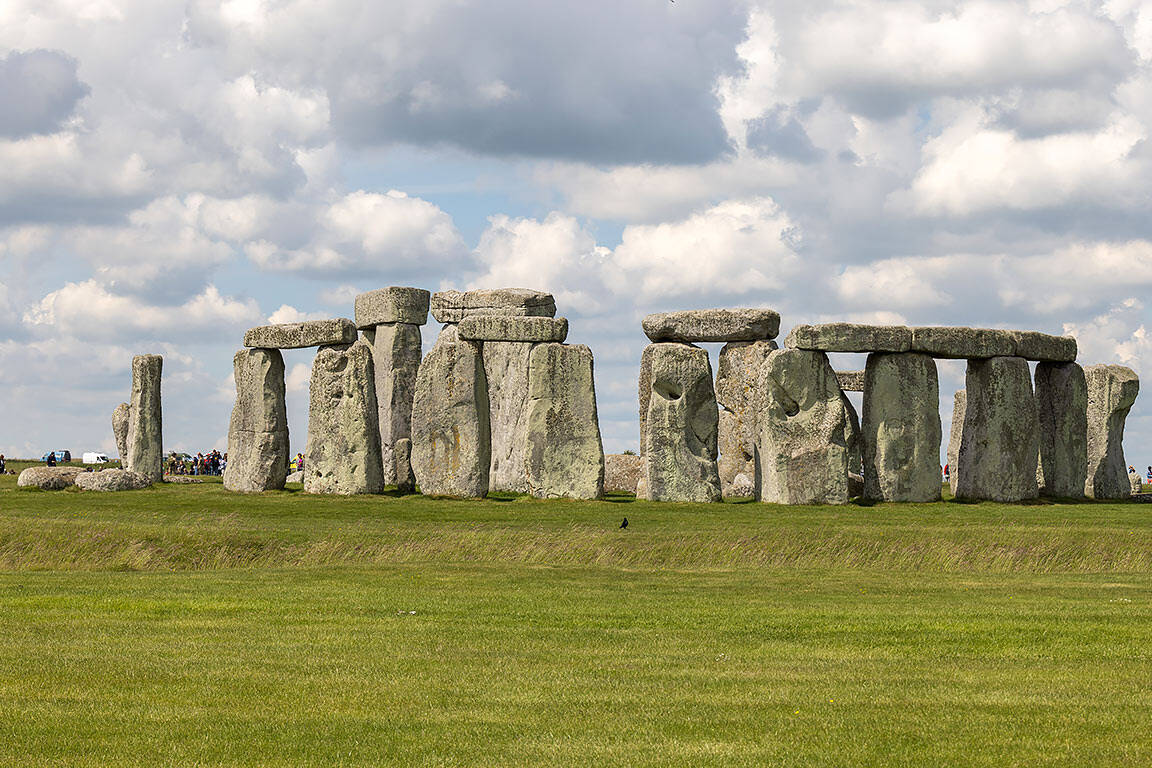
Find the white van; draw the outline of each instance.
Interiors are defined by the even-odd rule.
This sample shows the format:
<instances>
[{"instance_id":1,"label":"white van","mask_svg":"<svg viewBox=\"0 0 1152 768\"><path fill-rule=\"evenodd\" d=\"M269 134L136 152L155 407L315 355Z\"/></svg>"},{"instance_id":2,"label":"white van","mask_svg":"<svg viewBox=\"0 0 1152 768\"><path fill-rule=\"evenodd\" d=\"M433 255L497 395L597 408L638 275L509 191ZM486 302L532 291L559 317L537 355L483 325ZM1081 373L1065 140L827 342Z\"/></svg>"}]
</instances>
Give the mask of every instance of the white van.
<instances>
[{"instance_id":1,"label":"white van","mask_svg":"<svg viewBox=\"0 0 1152 768\"><path fill-rule=\"evenodd\" d=\"M111 461L106 454L95 452L85 452L82 457L82 464L99 464L108 463Z\"/></svg>"}]
</instances>

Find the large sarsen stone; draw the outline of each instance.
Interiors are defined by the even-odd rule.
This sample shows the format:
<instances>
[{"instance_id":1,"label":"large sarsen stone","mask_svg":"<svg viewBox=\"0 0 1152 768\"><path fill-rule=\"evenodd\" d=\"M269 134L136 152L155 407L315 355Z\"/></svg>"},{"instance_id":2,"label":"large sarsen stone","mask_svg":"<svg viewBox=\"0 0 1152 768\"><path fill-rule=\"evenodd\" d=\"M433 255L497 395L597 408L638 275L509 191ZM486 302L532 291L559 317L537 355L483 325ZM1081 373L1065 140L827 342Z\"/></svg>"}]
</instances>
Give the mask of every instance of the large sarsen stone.
<instances>
[{"instance_id":1,"label":"large sarsen stone","mask_svg":"<svg viewBox=\"0 0 1152 768\"><path fill-rule=\"evenodd\" d=\"M951 421L949 442L946 457L948 465L950 491L955 497L958 481L958 463L960 446L962 442L963 428L966 410L966 390L960 389L954 395L953 412Z\"/></svg>"},{"instance_id":2,"label":"large sarsen stone","mask_svg":"<svg viewBox=\"0 0 1152 768\"><path fill-rule=\"evenodd\" d=\"M501 289L481 289L464 292L456 291L441 291L431 295L431 313L439 323L458 323L465 317L475 315L499 315L552 317L556 314L555 298L549 293L523 288L505 288Z\"/></svg>"},{"instance_id":3,"label":"large sarsen stone","mask_svg":"<svg viewBox=\"0 0 1152 768\"><path fill-rule=\"evenodd\" d=\"M81 472L75 476L75 484L80 488L87 491L110 492L144 489L151 485L148 478L138 473L121 469L110 468L94 472Z\"/></svg>"},{"instance_id":4,"label":"large sarsen stone","mask_svg":"<svg viewBox=\"0 0 1152 768\"><path fill-rule=\"evenodd\" d=\"M112 417L112 426L119 458L123 466L127 465L129 455L128 444L128 439L130 423L130 407L128 403L121 403L114 409Z\"/></svg>"},{"instance_id":5,"label":"large sarsen stone","mask_svg":"<svg viewBox=\"0 0 1152 768\"><path fill-rule=\"evenodd\" d=\"M357 340L357 329L352 320L341 318L262 326L250 329L244 334L243 347L288 349L351 344Z\"/></svg>"},{"instance_id":6,"label":"large sarsen stone","mask_svg":"<svg viewBox=\"0 0 1152 768\"><path fill-rule=\"evenodd\" d=\"M1067 498L1083 496L1087 471L1087 414L1088 400L1086 379L1083 369L1076 363L1039 362L1036 367L1034 380L1039 427L1039 467L1040 493L1045 496Z\"/></svg>"},{"instance_id":7,"label":"large sarsen stone","mask_svg":"<svg viewBox=\"0 0 1152 768\"><path fill-rule=\"evenodd\" d=\"M828 323L815 325L799 325L792 329L785 341L785 346L789 348L830 352L907 352L911 343L911 331L905 326L887 326L846 323Z\"/></svg>"},{"instance_id":8,"label":"large sarsen stone","mask_svg":"<svg viewBox=\"0 0 1152 768\"><path fill-rule=\"evenodd\" d=\"M77 476L84 471L79 467L61 467L35 466L23 469L17 479L17 487L37 487L44 490L61 490L73 485Z\"/></svg>"},{"instance_id":9,"label":"large sarsen stone","mask_svg":"<svg viewBox=\"0 0 1152 768\"><path fill-rule=\"evenodd\" d=\"M474 341L542 342L562 342L566 339L568 331L568 322L566 318L539 317L497 315L472 315L464 318L459 325L459 338Z\"/></svg>"},{"instance_id":10,"label":"large sarsen stone","mask_svg":"<svg viewBox=\"0 0 1152 768\"><path fill-rule=\"evenodd\" d=\"M1012 331L963 327L913 327L912 332L910 351L928 354L938 358L953 359L983 359L999 356L1014 356L1016 351L1016 339Z\"/></svg>"},{"instance_id":11,"label":"large sarsen stone","mask_svg":"<svg viewBox=\"0 0 1152 768\"><path fill-rule=\"evenodd\" d=\"M1037 497L1038 420L1028 361L1018 357L997 356L985 359L969 359L967 368L965 416L957 464L957 497L1008 502Z\"/></svg>"},{"instance_id":12,"label":"large sarsen stone","mask_svg":"<svg viewBox=\"0 0 1152 768\"><path fill-rule=\"evenodd\" d=\"M528 342L483 342L482 349L483 365L487 384L491 443L491 459L488 490L522 493L529 493L525 460L528 447L528 429L529 373L531 353L536 344Z\"/></svg>"},{"instance_id":13,"label":"large sarsen stone","mask_svg":"<svg viewBox=\"0 0 1152 768\"><path fill-rule=\"evenodd\" d=\"M935 361L930 356L916 353L872 353L868 358L866 367L862 422L864 494L868 499L907 502L926 502L939 500L941 495L939 456L941 440L938 381Z\"/></svg>"},{"instance_id":14,"label":"large sarsen stone","mask_svg":"<svg viewBox=\"0 0 1152 768\"><path fill-rule=\"evenodd\" d=\"M234 374L236 398L230 421L228 440L228 462L223 479L224 488L232 491L251 492L283 489L286 478L289 458L289 436L285 402L285 371L282 353L275 349L243 349L234 354Z\"/></svg>"},{"instance_id":15,"label":"large sarsen stone","mask_svg":"<svg viewBox=\"0 0 1152 768\"><path fill-rule=\"evenodd\" d=\"M765 309L707 309L650 314L643 319L642 328L652 342L718 342L766 340L775 338L779 333L780 315L776 311Z\"/></svg>"},{"instance_id":16,"label":"large sarsen stone","mask_svg":"<svg viewBox=\"0 0 1152 768\"><path fill-rule=\"evenodd\" d=\"M421 331L419 325L404 323L384 323L364 332L364 339L372 346L373 364L384 481L386 485L400 483L399 477L410 473L397 456L395 446L398 440L411 437L411 415L417 375L422 355Z\"/></svg>"},{"instance_id":17,"label":"large sarsen stone","mask_svg":"<svg viewBox=\"0 0 1152 768\"><path fill-rule=\"evenodd\" d=\"M140 355L134 357L132 363L133 382L130 406L128 437L127 442L129 455L126 469L142 474L151 482L162 481L163 472L161 382L163 358L159 355Z\"/></svg>"},{"instance_id":18,"label":"large sarsen stone","mask_svg":"<svg viewBox=\"0 0 1152 768\"><path fill-rule=\"evenodd\" d=\"M721 349L715 384L716 398L720 407L718 427L718 468L723 496L728 497L747 496L755 481L755 447L757 439L756 419L758 403L756 392L762 365L770 353L778 347L774 341L730 342Z\"/></svg>"},{"instance_id":19,"label":"large sarsen stone","mask_svg":"<svg viewBox=\"0 0 1152 768\"><path fill-rule=\"evenodd\" d=\"M1130 368L1117 365L1094 365L1084 369L1088 396L1087 419L1087 469L1085 495L1099 499L1117 499L1128 498L1131 492L1123 449L1123 438L1126 418L1139 392L1139 378Z\"/></svg>"},{"instance_id":20,"label":"large sarsen stone","mask_svg":"<svg viewBox=\"0 0 1152 768\"><path fill-rule=\"evenodd\" d=\"M368 330L378 325L388 323L405 323L419 326L426 323L429 309L430 293L426 290L418 288L393 286L356 295L354 306L355 325L362 330Z\"/></svg>"}]
</instances>

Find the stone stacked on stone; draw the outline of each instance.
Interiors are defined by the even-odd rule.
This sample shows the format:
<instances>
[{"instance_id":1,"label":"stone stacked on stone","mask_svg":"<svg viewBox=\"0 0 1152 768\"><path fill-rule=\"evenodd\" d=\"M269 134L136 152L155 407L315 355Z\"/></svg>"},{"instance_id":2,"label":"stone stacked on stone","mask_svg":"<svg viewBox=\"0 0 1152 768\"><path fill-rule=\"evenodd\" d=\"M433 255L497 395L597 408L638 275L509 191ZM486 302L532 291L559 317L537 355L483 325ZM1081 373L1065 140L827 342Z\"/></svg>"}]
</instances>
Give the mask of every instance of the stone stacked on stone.
<instances>
[{"instance_id":1,"label":"stone stacked on stone","mask_svg":"<svg viewBox=\"0 0 1152 768\"><path fill-rule=\"evenodd\" d=\"M556 310L555 300L551 294L530 289L513 288L465 291L444 291L432 294L430 307L433 317L440 323L460 323L464 317L475 315L500 315L554 317Z\"/></svg>"},{"instance_id":2,"label":"stone stacked on stone","mask_svg":"<svg viewBox=\"0 0 1152 768\"><path fill-rule=\"evenodd\" d=\"M361 330L371 330L380 325L397 323L420 326L426 324L430 302L430 294L428 290L412 287L391 286L357 295L354 301L354 315L356 327Z\"/></svg>"},{"instance_id":3,"label":"stone stacked on stone","mask_svg":"<svg viewBox=\"0 0 1152 768\"><path fill-rule=\"evenodd\" d=\"M566 318L526 316L472 315L463 319L459 324L459 335L461 339L486 342L530 342L537 343L562 342L566 339L568 331L568 322Z\"/></svg>"},{"instance_id":4,"label":"stone stacked on stone","mask_svg":"<svg viewBox=\"0 0 1152 768\"><path fill-rule=\"evenodd\" d=\"M957 497L1008 502L1034 498L1038 495L1036 475L1039 446L1039 425L1028 362L1021 357L996 356L969 360L966 378L965 418L957 462Z\"/></svg>"},{"instance_id":5,"label":"stone stacked on stone","mask_svg":"<svg viewBox=\"0 0 1152 768\"><path fill-rule=\"evenodd\" d=\"M1087 391L1086 427L1087 433L1087 470L1084 494L1095 499L1120 499L1129 497L1131 490L1122 444L1126 418L1139 393L1139 378L1130 368L1117 365L1095 365L1084 368Z\"/></svg>"},{"instance_id":6,"label":"stone stacked on stone","mask_svg":"<svg viewBox=\"0 0 1152 768\"><path fill-rule=\"evenodd\" d=\"M1084 492L1087 473L1087 417L1088 399L1086 379L1083 369L1076 363L1039 362L1036 367L1034 379L1039 428L1039 458L1038 473L1039 491L1042 496L1065 498L1081 497Z\"/></svg>"},{"instance_id":7,"label":"stone stacked on stone","mask_svg":"<svg viewBox=\"0 0 1152 768\"><path fill-rule=\"evenodd\" d=\"M352 320L341 318L271 325L256 327L248 330L244 335L243 346L253 348L290 349L351 344L357 340L357 329Z\"/></svg>"},{"instance_id":8,"label":"stone stacked on stone","mask_svg":"<svg viewBox=\"0 0 1152 768\"><path fill-rule=\"evenodd\" d=\"M1012 331L961 327L917 327L911 329L912 336L910 350L927 354L937 358L950 359L984 359L1000 356L1010 357L1015 356L1016 342Z\"/></svg>"},{"instance_id":9,"label":"stone stacked on stone","mask_svg":"<svg viewBox=\"0 0 1152 768\"><path fill-rule=\"evenodd\" d=\"M718 468L722 492L725 497L744 497L754 494L756 470L755 465L755 447L758 433L756 424L757 410L756 390L761 368L768 355L778 347L774 341L735 341L727 343L720 351L715 387L716 398L720 408L718 427Z\"/></svg>"},{"instance_id":10,"label":"stone stacked on stone","mask_svg":"<svg viewBox=\"0 0 1152 768\"><path fill-rule=\"evenodd\" d=\"M908 352L911 345L911 333L908 328L900 326L886 326L845 323L829 323L816 325L799 325L792 329L785 341L785 346L789 348L829 352Z\"/></svg>"},{"instance_id":11,"label":"stone stacked on stone","mask_svg":"<svg viewBox=\"0 0 1152 768\"><path fill-rule=\"evenodd\" d=\"M643 331L652 342L680 342L685 343L712 342L754 341L775 339L779 332L780 316L776 311L765 309L708 309L649 314L642 322Z\"/></svg>"},{"instance_id":12,"label":"stone stacked on stone","mask_svg":"<svg viewBox=\"0 0 1152 768\"><path fill-rule=\"evenodd\" d=\"M946 457L949 473L949 484L951 493L955 496L958 482L958 468L959 452L963 434L963 428L966 410L966 390L960 389L954 395L953 411Z\"/></svg>"},{"instance_id":13,"label":"stone stacked on stone","mask_svg":"<svg viewBox=\"0 0 1152 768\"><path fill-rule=\"evenodd\" d=\"M941 493L939 462L941 429L937 372L934 360L923 353L871 353L866 365L862 424L864 495L873 500L909 502L926 502L939 500Z\"/></svg>"},{"instance_id":14,"label":"stone stacked on stone","mask_svg":"<svg viewBox=\"0 0 1152 768\"><path fill-rule=\"evenodd\" d=\"M842 323L829 323L816 325L801 325L792 329L785 341L786 348L831 352L917 352L944 359L982 359L997 356L1016 356L1031 360L1053 362L1070 362L1075 360L1077 352L1075 339L1034 332L945 326L920 327L888 326Z\"/></svg>"},{"instance_id":15,"label":"stone stacked on stone","mask_svg":"<svg viewBox=\"0 0 1152 768\"><path fill-rule=\"evenodd\" d=\"M285 369L282 353L277 349L242 349L235 354L233 362L236 398L231 417L228 436L228 462L223 479L224 488L244 493L283 489L289 461L289 437L285 399Z\"/></svg>"},{"instance_id":16,"label":"stone stacked on stone","mask_svg":"<svg viewBox=\"0 0 1152 768\"><path fill-rule=\"evenodd\" d=\"M161 482L163 475L161 382L163 358L159 355L137 355L132 360L132 391L130 401L127 440L128 457L126 469L136 472L146 477L149 482Z\"/></svg>"}]
</instances>

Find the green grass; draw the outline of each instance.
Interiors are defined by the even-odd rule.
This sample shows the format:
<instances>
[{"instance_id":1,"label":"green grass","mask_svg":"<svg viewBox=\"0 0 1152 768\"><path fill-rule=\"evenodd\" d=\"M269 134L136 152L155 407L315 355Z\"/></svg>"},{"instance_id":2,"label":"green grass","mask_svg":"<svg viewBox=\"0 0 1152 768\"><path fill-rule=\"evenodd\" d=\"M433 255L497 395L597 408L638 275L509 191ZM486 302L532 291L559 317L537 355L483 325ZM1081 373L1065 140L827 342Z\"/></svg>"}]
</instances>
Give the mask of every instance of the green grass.
<instances>
[{"instance_id":1,"label":"green grass","mask_svg":"<svg viewBox=\"0 0 1152 768\"><path fill-rule=\"evenodd\" d=\"M651 504L621 497L598 503L544 502L520 497L474 502L391 496L343 499L286 492L240 497L212 483L115 494L18 490L7 476L0 483L0 765L357 765L450 766L1068 765L1152 765L1152 510L1140 504L952 504L787 508L745 503L714 505Z\"/></svg>"}]
</instances>

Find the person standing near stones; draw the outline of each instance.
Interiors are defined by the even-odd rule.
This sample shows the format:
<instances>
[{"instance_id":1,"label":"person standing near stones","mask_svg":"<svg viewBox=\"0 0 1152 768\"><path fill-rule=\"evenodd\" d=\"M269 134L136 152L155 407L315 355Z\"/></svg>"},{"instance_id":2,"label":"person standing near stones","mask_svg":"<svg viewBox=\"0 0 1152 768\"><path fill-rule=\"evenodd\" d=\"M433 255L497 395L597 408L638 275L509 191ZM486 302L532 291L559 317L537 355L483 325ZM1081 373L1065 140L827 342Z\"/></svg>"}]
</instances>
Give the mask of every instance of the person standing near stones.
<instances>
[{"instance_id":1,"label":"person standing near stones","mask_svg":"<svg viewBox=\"0 0 1152 768\"><path fill-rule=\"evenodd\" d=\"M53 467L57 466L55 452L49 452L46 461L46 466Z\"/></svg>"}]
</instances>

